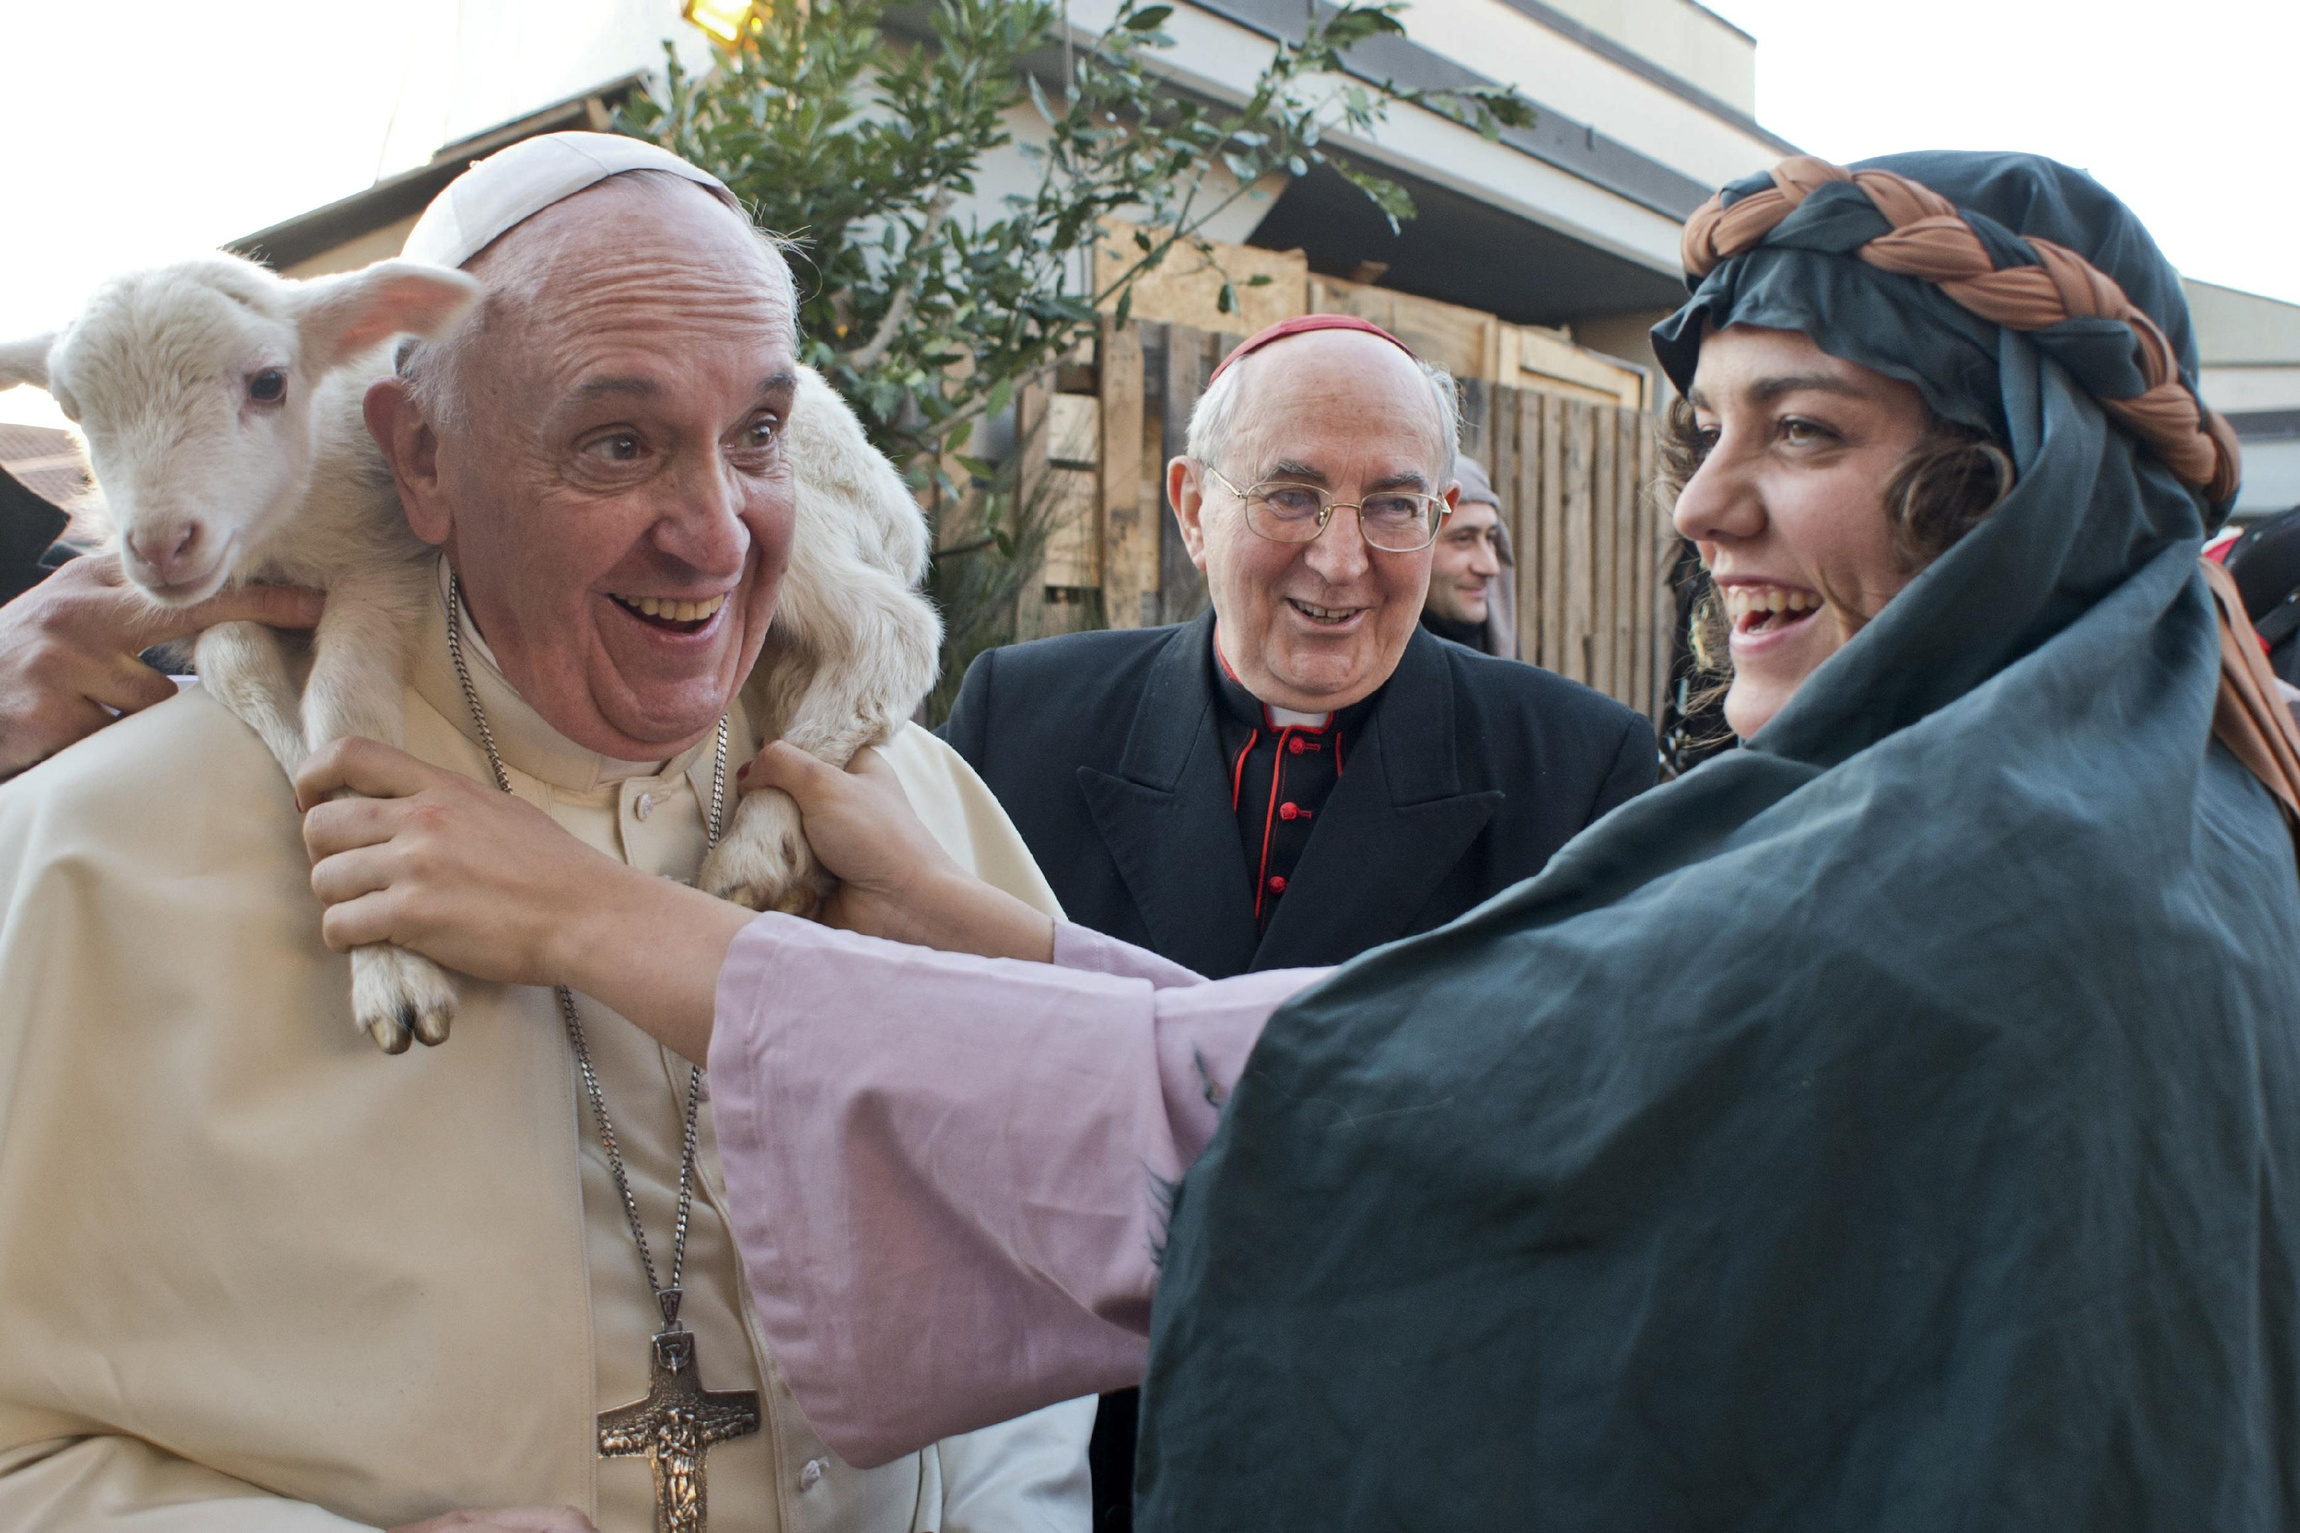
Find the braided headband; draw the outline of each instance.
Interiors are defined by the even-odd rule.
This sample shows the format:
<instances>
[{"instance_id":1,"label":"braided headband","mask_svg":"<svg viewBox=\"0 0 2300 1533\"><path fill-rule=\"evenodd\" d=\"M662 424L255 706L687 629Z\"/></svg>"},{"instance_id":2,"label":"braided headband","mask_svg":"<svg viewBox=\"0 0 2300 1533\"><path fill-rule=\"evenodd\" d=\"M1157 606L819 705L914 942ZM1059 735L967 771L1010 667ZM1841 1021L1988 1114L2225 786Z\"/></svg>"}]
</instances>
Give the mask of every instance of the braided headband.
<instances>
[{"instance_id":1,"label":"braided headband","mask_svg":"<svg viewBox=\"0 0 2300 1533\"><path fill-rule=\"evenodd\" d=\"M2077 253L2046 239L2022 237L2039 265L1997 269L1979 237L1950 201L1918 182L1881 168L1851 171L1810 156L1782 159L1770 172L1774 185L1727 206L1716 193L1687 222L1680 246L1684 268L1696 282L1722 262L1756 246L1815 190L1829 182L1852 182L1893 227L1857 248L1860 259L1882 270L1928 279L1960 306L2009 330L2037 331L2077 317L2120 320L2132 331L2146 389L2135 397L2098 399L2105 412L2141 439L2182 480L2219 505L2235 495L2241 472L2239 448L2233 429L2182 383L2170 343L2156 323L2129 299L2117 282Z\"/></svg>"}]
</instances>

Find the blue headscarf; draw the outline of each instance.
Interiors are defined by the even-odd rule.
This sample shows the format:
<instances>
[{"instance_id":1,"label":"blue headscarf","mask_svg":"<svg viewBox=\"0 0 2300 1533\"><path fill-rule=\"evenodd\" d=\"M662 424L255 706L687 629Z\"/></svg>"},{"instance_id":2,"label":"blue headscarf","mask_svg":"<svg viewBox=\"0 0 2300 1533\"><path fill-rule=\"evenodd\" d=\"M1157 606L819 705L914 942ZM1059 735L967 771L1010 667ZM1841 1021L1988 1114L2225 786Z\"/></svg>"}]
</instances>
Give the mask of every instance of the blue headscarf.
<instances>
[{"instance_id":1,"label":"blue headscarf","mask_svg":"<svg viewBox=\"0 0 2300 1533\"><path fill-rule=\"evenodd\" d=\"M1989 429L2019 469L2012 495L1823 665L1750 743L1629 804L1567 846L1544 873L1440 931L1365 956L1272 1019L1209 1151L1181 1186L1155 1318L1141 1461L1141 1523L1162 1533L1375 1528L2281 1528L2300 1514L2300 876L2274 801L2211 737L2221 647L2196 552L2219 512L2103 412L2098 400L2140 392L2128 328L2090 319L2023 334L1977 317L1927 281L1878 270L1850 253L1887 226L1858 187L1817 190L1755 248L1712 270L1654 343L1682 387L1706 332L1741 323L1802 330L1832 354L1915 384L1941 416ZM2131 213L2082 173L2029 156L1924 154L1875 161L1949 197L2005 266L2034 260L2015 235L2042 236L2087 256L2163 329L2193 383L2196 353L2176 276Z\"/></svg>"}]
</instances>

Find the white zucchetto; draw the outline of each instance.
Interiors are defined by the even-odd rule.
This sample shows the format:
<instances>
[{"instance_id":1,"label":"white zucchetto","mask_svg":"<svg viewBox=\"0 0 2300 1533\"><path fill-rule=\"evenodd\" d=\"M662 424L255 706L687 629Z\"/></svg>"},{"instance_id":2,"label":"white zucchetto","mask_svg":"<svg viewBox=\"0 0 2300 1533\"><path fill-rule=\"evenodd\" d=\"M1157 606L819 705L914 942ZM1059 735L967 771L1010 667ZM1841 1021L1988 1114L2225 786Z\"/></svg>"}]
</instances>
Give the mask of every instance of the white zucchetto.
<instances>
[{"instance_id":1,"label":"white zucchetto","mask_svg":"<svg viewBox=\"0 0 2300 1533\"><path fill-rule=\"evenodd\" d=\"M550 206L614 175L641 170L666 171L703 187L740 214L743 208L729 189L715 177L660 147L623 135L568 131L525 139L471 165L432 200L411 231L401 255L406 259L457 269L519 223Z\"/></svg>"}]
</instances>

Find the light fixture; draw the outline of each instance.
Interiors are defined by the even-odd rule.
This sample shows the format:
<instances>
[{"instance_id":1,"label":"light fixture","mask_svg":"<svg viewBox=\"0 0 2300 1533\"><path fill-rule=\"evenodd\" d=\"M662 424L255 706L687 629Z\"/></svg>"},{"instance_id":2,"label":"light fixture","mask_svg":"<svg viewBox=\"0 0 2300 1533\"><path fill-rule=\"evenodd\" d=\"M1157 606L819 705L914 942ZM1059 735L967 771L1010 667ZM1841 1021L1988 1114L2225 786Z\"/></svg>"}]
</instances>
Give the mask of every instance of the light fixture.
<instances>
[{"instance_id":1,"label":"light fixture","mask_svg":"<svg viewBox=\"0 0 2300 1533\"><path fill-rule=\"evenodd\" d=\"M756 30L757 25L752 0L685 0L682 11L683 18L710 36L722 46L732 48L740 44L746 32Z\"/></svg>"}]
</instances>

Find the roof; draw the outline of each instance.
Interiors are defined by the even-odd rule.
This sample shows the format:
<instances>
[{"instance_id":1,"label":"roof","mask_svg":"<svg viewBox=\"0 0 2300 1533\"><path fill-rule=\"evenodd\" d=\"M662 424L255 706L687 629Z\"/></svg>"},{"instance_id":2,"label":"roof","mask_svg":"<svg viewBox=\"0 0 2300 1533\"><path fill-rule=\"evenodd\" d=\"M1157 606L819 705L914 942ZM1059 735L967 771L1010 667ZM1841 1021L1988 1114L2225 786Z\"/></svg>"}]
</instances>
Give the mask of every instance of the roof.
<instances>
[{"instance_id":1,"label":"roof","mask_svg":"<svg viewBox=\"0 0 2300 1533\"><path fill-rule=\"evenodd\" d=\"M53 505L67 506L90 487L80 450L70 434L57 429L0 422L0 469Z\"/></svg>"},{"instance_id":2,"label":"roof","mask_svg":"<svg viewBox=\"0 0 2300 1533\"><path fill-rule=\"evenodd\" d=\"M634 72L439 149L427 164L384 179L362 191L235 240L225 248L284 270L301 264L371 232L418 215L442 189L473 162L528 137L573 129L608 131L611 112L645 77Z\"/></svg>"}]
</instances>

